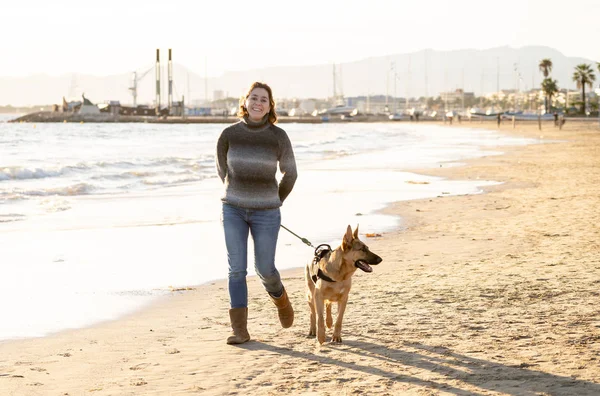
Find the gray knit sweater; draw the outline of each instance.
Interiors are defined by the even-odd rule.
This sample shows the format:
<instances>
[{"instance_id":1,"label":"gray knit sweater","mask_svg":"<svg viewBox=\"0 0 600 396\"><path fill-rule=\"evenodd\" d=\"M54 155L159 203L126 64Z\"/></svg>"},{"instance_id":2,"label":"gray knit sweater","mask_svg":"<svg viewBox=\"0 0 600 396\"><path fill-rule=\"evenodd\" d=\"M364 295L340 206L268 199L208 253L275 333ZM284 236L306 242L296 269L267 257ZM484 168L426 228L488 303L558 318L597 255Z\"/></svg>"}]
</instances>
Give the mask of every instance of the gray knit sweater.
<instances>
[{"instance_id":1,"label":"gray knit sweater","mask_svg":"<svg viewBox=\"0 0 600 396\"><path fill-rule=\"evenodd\" d=\"M237 123L230 126L223 130L218 140L216 150L216 164L218 175L224 183L225 189L222 201L235 206L248 209L271 209L280 207L293 188L297 177L297 172L294 154L290 140L284 130L268 122L266 118L260 123L254 123L248 119L244 119ZM276 178L277 163L283 175L279 185Z\"/></svg>"}]
</instances>

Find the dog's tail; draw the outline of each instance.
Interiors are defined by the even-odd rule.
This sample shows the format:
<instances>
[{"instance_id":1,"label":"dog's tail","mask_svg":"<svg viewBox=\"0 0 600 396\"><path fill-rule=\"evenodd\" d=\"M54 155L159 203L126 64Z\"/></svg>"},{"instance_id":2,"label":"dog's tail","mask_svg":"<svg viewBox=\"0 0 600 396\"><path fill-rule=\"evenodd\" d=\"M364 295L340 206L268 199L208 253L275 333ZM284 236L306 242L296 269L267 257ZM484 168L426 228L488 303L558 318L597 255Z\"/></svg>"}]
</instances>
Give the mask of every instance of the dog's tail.
<instances>
[{"instance_id":1,"label":"dog's tail","mask_svg":"<svg viewBox=\"0 0 600 396\"><path fill-rule=\"evenodd\" d=\"M312 291L314 290L315 286L314 279L313 281L312 276L310 268L311 263L308 263L305 267L305 280L307 288L307 297L310 303L311 299Z\"/></svg>"},{"instance_id":2,"label":"dog's tail","mask_svg":"<svg viewBox=\"0 0 600 396\"><path fill-rule=\"evenodd\" d=\"M305 278L307 281L311 280L310 268L310 264L306 264L304 274L305 272Z\"/></svg>"}]
</instances>

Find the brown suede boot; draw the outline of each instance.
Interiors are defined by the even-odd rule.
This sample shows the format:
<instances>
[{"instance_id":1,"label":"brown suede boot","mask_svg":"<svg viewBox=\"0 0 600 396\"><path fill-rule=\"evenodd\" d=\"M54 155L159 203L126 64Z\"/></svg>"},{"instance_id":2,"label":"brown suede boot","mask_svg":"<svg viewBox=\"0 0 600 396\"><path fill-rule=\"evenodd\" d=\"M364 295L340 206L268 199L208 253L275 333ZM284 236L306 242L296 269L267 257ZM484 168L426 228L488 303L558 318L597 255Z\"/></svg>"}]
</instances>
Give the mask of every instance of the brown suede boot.
<instances>
[{"instance_id":1,"label":"brown suede boot","mask_svg":"<svg viewBox=\"0 0 600 396\"><path fill-rule=\"evenodd\" d=\"M284 328L288 328L292 326L294 318L294 312L286 291L284 287L283 294L278 298L273 297L269 293L269 295L276 306L278 310L278 314L281 325Z\"/></svg>"},{"instance_id":2,"label":"brown suede boot","mask_svg":"<svg viewBox=\"0 0 600 396\"><path fill-rule=\"evenodd\" d=\"M229 310L229 312L233 334L227 338L227 344L241 344L246 342L250 340L250 336L247 330L247 321L248 309L245 307L241 308L233 308Z\"/></svg>"}]
</instances>

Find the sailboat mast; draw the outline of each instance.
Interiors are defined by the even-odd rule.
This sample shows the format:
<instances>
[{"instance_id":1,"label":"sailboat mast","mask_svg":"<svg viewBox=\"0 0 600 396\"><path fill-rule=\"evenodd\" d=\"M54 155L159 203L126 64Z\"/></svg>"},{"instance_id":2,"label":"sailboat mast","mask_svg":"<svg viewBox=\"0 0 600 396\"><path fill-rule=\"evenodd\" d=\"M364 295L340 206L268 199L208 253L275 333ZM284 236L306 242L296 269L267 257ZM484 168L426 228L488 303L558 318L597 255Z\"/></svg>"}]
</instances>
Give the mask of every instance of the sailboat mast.
<instances>
[{"instance_id":1,"label":"sailboat mast","mask_svg":"<svg viewBox=\"0 0 600 396\"><path fill-rule=\"evenodd\" d=\"M160 100L161 102L160 93L160 73L161 75L160 66L160 51L158 48L156 51L156 61L155 65L156 77L156 90L155 105L156 115L159 115L160 111Z\"/></svg>"},{"instance_id":2,"label":"sailboat mast","mask_svg":"<svg viewBox=\"0 0 600 396\"><path fill-rule=\"evenodd\" d=\"M336 81L336 66L334 62L333 65L333 105L335 108L337 100Z\"/></svg>"},{"instance_id":3,"label":"sailboat mast","mask_svg":"<svg viewBox=\"0 0 600 396\"><path fill-rule=\"evenodd\" d=\"M406 109L407 114L409 110L409 104L410 88L409 83L410 85L411 77L411 56L409 56L408 63L408 77L406 81Z\"/></svg>"}]
</instances>

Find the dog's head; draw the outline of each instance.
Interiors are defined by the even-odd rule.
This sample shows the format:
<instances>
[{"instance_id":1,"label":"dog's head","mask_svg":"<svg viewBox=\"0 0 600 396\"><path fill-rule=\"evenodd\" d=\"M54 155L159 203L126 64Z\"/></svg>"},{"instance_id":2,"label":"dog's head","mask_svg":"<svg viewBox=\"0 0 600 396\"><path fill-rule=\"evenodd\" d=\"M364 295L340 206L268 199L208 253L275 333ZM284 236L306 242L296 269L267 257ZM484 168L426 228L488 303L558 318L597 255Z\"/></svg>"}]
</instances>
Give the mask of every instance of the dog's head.
<instances>
[{"instance_id":1,"label":"dog's head","mask_svg":"<svg viewBox=\"0 0 600 396\"><path fill-rule=\"evenodd\" d=\"M382 262L381 256L380 257L369 250L368 246L361 241L358 237L358 224L353 233L350 225L348 225L347 230L343 238L342 245L341 245L343 253L344 261L353 263L355 267L360 269L365 272L372 272L372 268L371 265L376 265Z\"/></svg>"}]
</instances>

